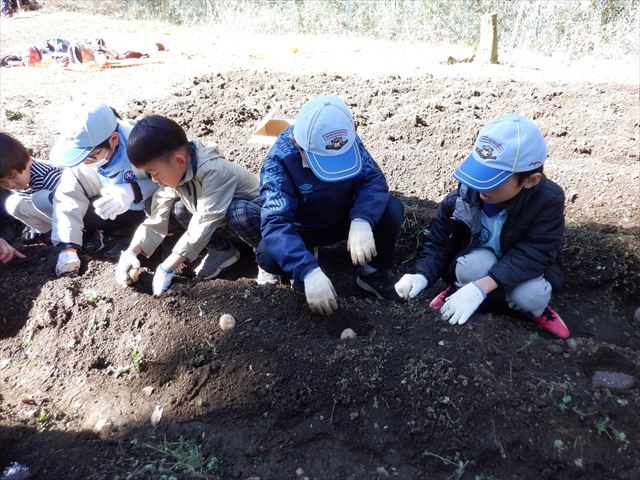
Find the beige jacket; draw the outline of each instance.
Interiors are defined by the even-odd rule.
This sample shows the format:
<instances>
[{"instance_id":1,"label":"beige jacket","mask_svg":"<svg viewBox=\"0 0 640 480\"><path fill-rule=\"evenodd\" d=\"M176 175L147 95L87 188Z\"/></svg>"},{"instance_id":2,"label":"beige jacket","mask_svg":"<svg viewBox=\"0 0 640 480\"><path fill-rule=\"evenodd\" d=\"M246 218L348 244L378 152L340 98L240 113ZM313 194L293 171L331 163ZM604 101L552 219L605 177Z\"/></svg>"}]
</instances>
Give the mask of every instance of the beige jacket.
<instances>
[{"instance_id":1,"label":"beige jacket","mask_svg":"<svg viewBox=\"0 0 640 480\"><path fill-rule=\"evenodd\" d=\"M101 189L106 184L95 168L84 164L69 168L64 168L60 182L54 194L52 226L52 244L62 247L71 246L81 249L83 235L84 217L90 205L91 199L99 196ZM147 173L131 165L131 169L139 182L144 181L149 182Z\"/></svg>"},{"instance_id":2,"label":"beige jacket","mask_svg":"<svg viewBox=\"0 0 640 480\"><path fill-rule=\"evenodd\" d=\"M151 255L167 235L170 214L174 202L179 198L185 206L193 215L186 231L174 246L173 252L186 258L190 261L194 261L209 242L216 229L226 223L226 215L228 207L233 200L243 200L256 201L259 197L259 179L243 166L226 160L215 145L205 146L198 140L193 142L196 148L196 158L191 160L191 164L182 181L176 188L163 187L156 191L153 198L150 216L139 226L134 235L132 245L137 245L147 257Z\"/></svg>"}]
</instances>

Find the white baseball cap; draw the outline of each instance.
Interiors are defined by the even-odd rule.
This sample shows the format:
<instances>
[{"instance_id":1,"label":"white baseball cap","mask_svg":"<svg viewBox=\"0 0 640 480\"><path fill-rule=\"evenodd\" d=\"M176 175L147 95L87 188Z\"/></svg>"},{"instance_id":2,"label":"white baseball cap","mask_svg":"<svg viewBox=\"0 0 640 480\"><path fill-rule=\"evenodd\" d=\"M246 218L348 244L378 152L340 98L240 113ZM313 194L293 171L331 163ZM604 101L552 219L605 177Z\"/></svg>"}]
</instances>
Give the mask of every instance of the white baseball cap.
<instances>
[{"instance_id":1,"label":"white baseball cap","mask_svg":"<svg viewBox=\"0 0 640 480\"><path fill-rule=\"evenodd\" d=\"M304 104L299 112L293 128L293 135L298 146L304 150L307 155L310 166L315 176L324 181L335 182L351 178L359 174L362 168L362 159L356 141L356 135L354 121L351 113L343 100L334 96L318 96L311 99Z\"/></svg>"}]
</instances>

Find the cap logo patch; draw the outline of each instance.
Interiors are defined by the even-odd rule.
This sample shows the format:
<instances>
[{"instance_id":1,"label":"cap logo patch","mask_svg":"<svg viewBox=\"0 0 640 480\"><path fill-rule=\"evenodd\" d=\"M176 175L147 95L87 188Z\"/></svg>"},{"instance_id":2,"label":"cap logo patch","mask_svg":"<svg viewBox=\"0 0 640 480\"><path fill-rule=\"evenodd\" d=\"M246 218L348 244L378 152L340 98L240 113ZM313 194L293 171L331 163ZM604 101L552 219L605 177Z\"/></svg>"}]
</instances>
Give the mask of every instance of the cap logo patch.
<instances>
[{"instance_id":1,"label":"cap logo patch","mask_svg":"<svg viewBox=\"0 0 640 480\"><path fill-rule=\"evenodd\" d=\"M540 165L542 165L542 162L540 161L533 161L535 162L531 162L527 165L530 166L535 166L533 167Z\"/></svg>"},{"instance_id":2,"label":"cap logo patch","mask_svg":"<svg viewBox=\"0 0 640 480\"><path fill-rule=\"evenodd\" d=\"M489 159L494 160L497 158L493 153L493 149L491 146L487 145L483 145L476 147L475 151L481 158L485 160Z\"/></svg>"},{"instance_id":3,"label":"cap logo patch","mask_svg":"<svg viewBox=\"0 0 640 480\"><path fill-rule=\"evenodd\" d=\"M348 132L344 129L339 129L341 130L336 130L323 135L323 139L328 142L325 146L325 150L339 150L349 142L345 137L347 136Z\"/></svg>"}]
</instances>

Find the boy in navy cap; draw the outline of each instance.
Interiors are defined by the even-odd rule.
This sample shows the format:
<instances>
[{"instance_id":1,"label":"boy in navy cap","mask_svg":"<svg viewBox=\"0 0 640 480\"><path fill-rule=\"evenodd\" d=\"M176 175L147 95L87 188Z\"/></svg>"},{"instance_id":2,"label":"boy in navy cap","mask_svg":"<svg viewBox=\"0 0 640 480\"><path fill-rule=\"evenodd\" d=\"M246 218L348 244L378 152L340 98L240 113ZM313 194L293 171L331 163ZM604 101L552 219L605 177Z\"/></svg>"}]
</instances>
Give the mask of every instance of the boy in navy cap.
<instances>
[{"instance_id":1,"label":"boy in navy cap","mask_svg":"<svg viewBox=\"0 0 640 480\"><path fill-rule=\"evenodd\" d=\"M395 289L402 298L410 299L441 277L450 285L430 302L430 307L441 312L442 318L452 324L464 324L487 297L507 304L510 308L524 313L540 327L562 338L570 337L569 329L549 303L552 291L560 287L563 281L558 258L564 227L564 191L542 173L547 154L547 148L541 131L532 121L515 114L505 114L492 120L480 130L472 152L452 175L461 184L444 198L430 227L428 240L412 270L396 283Z\"/></svg>"},{"instance_id":2,"label":"boy in navy cap","mask_svg":"<svg viewBox=\"0 0 640 480\"><path fill-rule=\"evenodd\" d=\"M333 244L346 239L353 264L360 265L357 285L380 298L399 300L393 282L386 272L392 265L396 242L404 215L403 206L398 199L390 196L384 175L357 135L352 115L343 100L334 96L320 96L311 99L301 108L294 125L281 132L261 167L262 239L256 254L259 267L258 283L274 283L276 276L283 274L292 279L296 288L303 289L310 309L316 313L331 314L337 307L337 295L331 281L320 267L314 252L316 247Z\"/></svg>"}]
</instances>

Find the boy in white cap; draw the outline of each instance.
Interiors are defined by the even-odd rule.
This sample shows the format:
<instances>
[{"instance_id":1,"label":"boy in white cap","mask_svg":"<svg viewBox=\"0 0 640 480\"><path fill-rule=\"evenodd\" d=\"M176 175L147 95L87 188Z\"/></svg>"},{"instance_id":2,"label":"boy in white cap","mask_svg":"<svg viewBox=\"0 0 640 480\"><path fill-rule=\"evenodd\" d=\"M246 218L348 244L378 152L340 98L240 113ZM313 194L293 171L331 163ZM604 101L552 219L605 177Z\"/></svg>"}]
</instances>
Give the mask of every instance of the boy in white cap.
<instances>
[{"instance_id":1,"label":"boy in white cap","mask_svg":"<svg viewBox=\"0 0 640 480\"><path fill-rule=\"evenodd\" d=\"M121 119L111 107L100 103L82 105L67 125L67 131L61 134L51 153L51 161L64 168L60 183L55 193L52 238L53 244L61 249L55 270L58 276L78 273L80 262L77 252L83 245L83 229L96 232L98 246L90 249L95 252L103 247L102 231L129 235L145 217L144 202L152 196L157 187L145 172L132 166L127 155L126 146L133 122Z\"/></svg>"},{"instance_id":2,"label":"boy in white cap","mask_svg":"<svg viewBox=\"0 0 640 480\"><path fill-rule=\"evenodd\" d=\"M512 113L496 117L481 129L469 156L452 175L461 184L444 198L430 227L428 240L410 273L403 276L395 286L399 295L406 299L412 298L441 277L450 285L430 302L430 307L441 312L442 318L452 324L464 324L489 295L488 303L506 304L512 309L523 313L540 327L564 339L571 335L565 323L549 303L552 290L558 289L563 284L558 258L564 227L564 191L542 173L548 149L541 131L532 121Z\"/></svg>"},{"instance_id":3,"label":"boy in white cap","mask_svg":"<svg viewBox=\"0 0 640 480\"><path fill-rule=\"evenodd\" d=\"M337 295L331 281L320 267L313 251L319 246L334 244L346 239L353 263L360 266L357 285L380 298L400 300L386 271L392 266L396 242L404 216L403 204L395 197L390 196L385 177L357 135L352 115L343 100L334 96L317 96L303 105L293 126L282 131L261 167L262 239L256 253L259 270L258 283L273 283L275 275L285 275L293 280L294 288L304 291L309 308L316 313L329 314L337 309Z\"/></svg>"}]
</instances>

